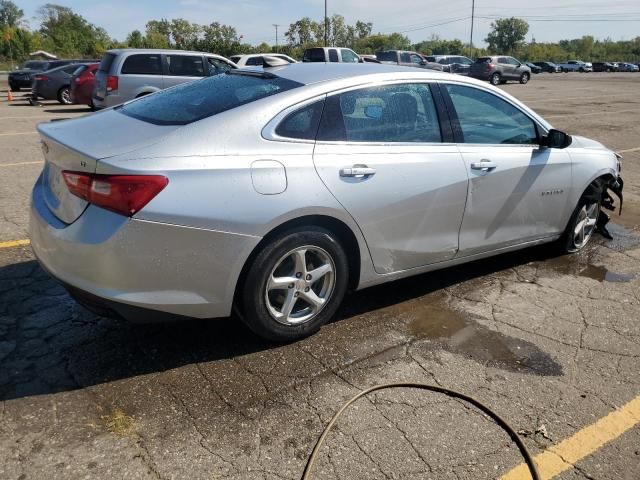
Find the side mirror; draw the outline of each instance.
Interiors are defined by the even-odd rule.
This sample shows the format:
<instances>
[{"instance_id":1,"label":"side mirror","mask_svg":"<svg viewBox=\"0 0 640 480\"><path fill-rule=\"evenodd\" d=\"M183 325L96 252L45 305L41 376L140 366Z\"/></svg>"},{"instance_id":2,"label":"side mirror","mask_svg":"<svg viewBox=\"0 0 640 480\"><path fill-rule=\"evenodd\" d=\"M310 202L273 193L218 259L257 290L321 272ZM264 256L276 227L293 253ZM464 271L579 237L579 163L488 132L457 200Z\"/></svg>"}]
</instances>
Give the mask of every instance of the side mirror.
<instances>
[{"instance_id":1,"label":"side mirror","mask_svg":"<svg viewBox=\"0 0 640 480\"><path fill-rule=\"evenodd\" d=\"M421 60L420 63L420 65L425 66L426 66L428 62L425 60Z\"/></svg>"},{"instance_id":2,"label":"side mirror","mask_svg":"<svg viewBox=\"0 0 640 480\"><path fill-rule=\"evenodd\" d=\"M571 145L572 141L572 137L569 135L561 131L555 129L551 129L546 136L541 138L541 145L550 148L555 148L562 149L567 147Z\"/></svg>"}]
</instances>

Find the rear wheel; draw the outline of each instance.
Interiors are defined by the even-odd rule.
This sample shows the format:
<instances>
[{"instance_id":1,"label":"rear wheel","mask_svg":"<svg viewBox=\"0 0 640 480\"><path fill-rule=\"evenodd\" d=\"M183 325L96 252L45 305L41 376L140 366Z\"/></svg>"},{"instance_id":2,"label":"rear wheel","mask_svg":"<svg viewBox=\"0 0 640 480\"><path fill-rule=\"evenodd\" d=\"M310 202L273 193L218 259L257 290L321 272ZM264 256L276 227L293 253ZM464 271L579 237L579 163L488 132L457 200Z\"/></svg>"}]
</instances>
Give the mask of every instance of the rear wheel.
<instances>
[{"instance_id":1,"label":"rear wheel","mask_svg":"<svg viewBox=\"0 0 640 480\"><path fill-rule=\"evenodd\" d=\"M69 105L73 104L72 100L71 99L70 90L69 86L64 86L58 91L57 98L59 102L60 103L64 105Z\"/></svg>"},{"instance_id":2,"label":"rear wheel","mask_svg":"<svg viewBox=\"0 0 640 480\"><path fill-rule=\"evenodd\" d=\"M314 333L334 315L346 292L348 280L348 262L344 249L331 232L320 227L300 227L288 231L269 242L254 259L246 275L246 279L242 288L240 305L243 320L252 331L264 338L274 341L290 341L299 339Z\"/></svg>"},{"instance_id":3,"label":"rear wheel","mask_svg":"<svg viewBox=\"0 0 640 480\"><path fill-rule=\"evenodd\" d=\"M496 72L492 74L490 78L490 83L495 86L499 85L501 82L502 81L500 73Z\"/></svg>"},{"instance_id":4,"label":"rear wheel","mask_svg":"<svg viewBox=\"0 0 640 480\"><path fill-rule=\"evenodd\" d=\"M522 73L519 80L521 84L527 84L530 79L530 74L526 72Z\"/></svg>"},{"instance_id":5,"label":"rear wheel","mask_svg":"<svg viewBox=\"0 0 640 480\"><path fill-rule=\"evenodd\" d=\"M603 187L599 181L595 181L587 190L580 199L572 215L564 235L563 245L566 252L573 253L582 250L587 244L596 230L598 218L600 211Z\"/></svg>"}]
</instances>

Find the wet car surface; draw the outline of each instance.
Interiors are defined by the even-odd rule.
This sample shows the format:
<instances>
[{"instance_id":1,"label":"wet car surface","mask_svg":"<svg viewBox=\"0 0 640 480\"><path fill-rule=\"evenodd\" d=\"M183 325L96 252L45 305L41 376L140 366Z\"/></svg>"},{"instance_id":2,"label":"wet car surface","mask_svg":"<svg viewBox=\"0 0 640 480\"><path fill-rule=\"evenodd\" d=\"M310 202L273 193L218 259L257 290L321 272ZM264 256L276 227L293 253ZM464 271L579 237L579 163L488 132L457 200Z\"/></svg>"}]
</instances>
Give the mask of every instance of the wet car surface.
<instances>
[{"instance_id":1,"label":"wet car surface","mask_svg":"<svg viewBox=\"0 0 640 480\"><path fill-rule=\"evenodd\" d=\"M152 325L135 325L99 317L77 305L54 280L39 268L27 244L0 248L0 478L237 478L258 479L297 478L322 428L344 401L363 388L388 381L419 381L461 390L480 399L514 425L534 454L555 445L639 395L640 387L640 156L637 86L626 74L593 74L586 78L543 76L525 87L510 84L504 87L565 131L595 138L623 152L623 174L626 180L623 216L611 215L612 242L597 236L583 253L560 257L547 247L538 247L363 290L347 298L336 319L311 338L284 346L258 341L235 318ZM447 397L402 389L372 395L349 411L330 435L314 472L313 478L497 478L522 461L507 435L479 411ZM41 110L26 106L26 95L13 104L1 103L3 135L0 139L1 243L26 239L29 191L42 166L34 123L84 113L47 103ZM636 479L640 474L640 429L637 425L590 455L570 465L558 478Z\"/></svg>"}]
</instances>

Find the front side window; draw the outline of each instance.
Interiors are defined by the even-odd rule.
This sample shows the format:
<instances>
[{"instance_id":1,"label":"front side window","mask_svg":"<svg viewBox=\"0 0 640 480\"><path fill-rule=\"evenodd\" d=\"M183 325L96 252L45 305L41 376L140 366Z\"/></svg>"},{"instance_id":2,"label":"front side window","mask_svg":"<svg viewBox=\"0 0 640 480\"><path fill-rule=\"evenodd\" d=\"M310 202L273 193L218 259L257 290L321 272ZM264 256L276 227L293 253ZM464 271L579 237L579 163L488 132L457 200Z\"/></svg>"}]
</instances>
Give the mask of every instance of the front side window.
<instances>
[{"instance_id":1,"label":"front side window","mask_svg":"<svg viewBox=\"0 0 640 480\"><path fill-rule=\"evenodd\" d=\"M217 75L232 70L233 68L231 65L219 59L215 58L207 58L209 73L210 76Z\"/></svg>"},{"instance_id":2,"label":"front side window","mask_svg":"<svg viewBox=\"0 0 640 480\"><path fill-rule=\"evenodd\" d=\"M123 74L159 75L162 75L161 58L159 54L134 54L127 57L122 67L121 72Z\"/></svg>"},{"instance_id":3,"label":"front side window","mask_svg":"<svg viewBox=\"0 0 640 480\"><path fill-rule=\"evenodd\" d=\"M278 136L295 139L315 140L324 105L324 99L301 108L287 115L277 127L275 132Z\"/></svg>"},{"instance_id":4,"label":"front side window","mask_svg":"<svg viewBox=\"0 0 640 480\"><path fill-rule=\"evenodd\" d=\"M176 55L166 55L166 58L168 70L168 75L173 76L203 77L205 74L202 57L200 56Z\"/></svg>"},{"instance_id":5,"label":"front side window","mask_svg":"<svg viewBox=\"0 0 640 480\"><path fill-rule=\"evenodd\" d=\"M272 75L259 75L237 74L238 69L228 73L209 77L196 81L184 83L176 87L161 91L116 108L116 111L139 120L158 125L183 125L191 123L294 88L302 86L300 83Z\"/></svg>"},{"instance_id":6,"label":"front side window","mask_svg":"<svg viewBox=\"0 0 640 480\"><path fill-rule=\"evenodd\" d=\"M418 65L420 65L423 61L423 60L419 55L413 54L410 56L411 62L412 63Z\"/></svg>"},{"instance_id":7,"label":"front side window","mask_svg":"<svg viewBox=\"0 0 640 480\"><path fill-rule=\"evenodd\" d=\"M348 49L341 49L341 53L342 59L343 62L356 63L357 63L359 59L358 58L356 54L352 51Z\"/></svg>"},{"instance_id":8,"label":"front side window","mask_svg":"<svg viewBox=\"0 0 640 480\"><path fill-rule=\"evenodd\" d=\"M537 143L537 132L534 122L520 110L504 100L491 93L472 87L448 84L446 88L455 108L464 138L464 143L485 144L532 144Z\"/></svg>"},{"instance_id":9,"label":"front side window","mask_svg":"<svg viewBox=\"0 0 640 480\"><path fill-rule=\"evenodd\" d=\"M442 142L438 119L429 84L396 84L355 90L332 96L327 98L317 138L318 140L331 141L401 143L415 142L420 143Z\"/></svg>"}]
</instances>

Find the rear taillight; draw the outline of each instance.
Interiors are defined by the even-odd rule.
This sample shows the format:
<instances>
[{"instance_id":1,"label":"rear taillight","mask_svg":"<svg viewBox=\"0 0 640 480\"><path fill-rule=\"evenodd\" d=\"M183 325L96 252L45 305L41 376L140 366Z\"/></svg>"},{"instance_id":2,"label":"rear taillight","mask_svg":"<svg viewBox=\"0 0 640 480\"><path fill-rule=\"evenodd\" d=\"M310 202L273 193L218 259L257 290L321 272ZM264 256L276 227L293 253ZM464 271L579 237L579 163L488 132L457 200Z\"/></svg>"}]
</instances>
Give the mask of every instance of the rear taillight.
<instances>
[{"instance_id":1,"label":"rear taillight","mask_svg":"<svg viewBox=\"0 0 640 480\"><path fill-rule=\"evenodd\" d=\"M494 65L489 63L488 65L487 63L487 70L489 71L493 70L494 66Z\"/></svg>"},{"instance_id":2,"label":"rear taillight","mask_svg":"<svg viewBox=\"0 0 640 480\"><path fill-rule=\"evenodd\" d=\"M50 79L45 75L37 75L34 77L35 81L47 81Z\"/></svg>"},{"instance_id":3,"label":"rear taillight","mask_svg":"<svg viewBox=\"0 0 640 480\"><path fill-rule=\"evenodd\" d=\"M110 75L109 77L108 75L106 86L107 92L113 92L118 90L118 76L114 76Z\"/></svg>"},{"instance_id":4,"label":"rear taillight","mask_svg":"<svg viewBox=\"0 0 640 480\"><path fill-rule=\"evenodd\" d=\"M63 176L68 189L73 194L85 200L90 203L126 216L132 216L146 205L168 185L168 179L161 175L110 175L90 174L82 172L64 171Z\"/></svg>"}]
</instances>

